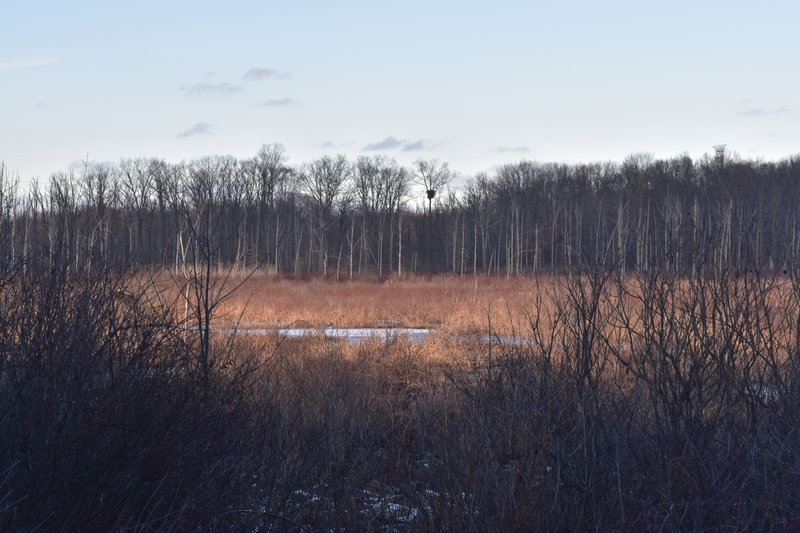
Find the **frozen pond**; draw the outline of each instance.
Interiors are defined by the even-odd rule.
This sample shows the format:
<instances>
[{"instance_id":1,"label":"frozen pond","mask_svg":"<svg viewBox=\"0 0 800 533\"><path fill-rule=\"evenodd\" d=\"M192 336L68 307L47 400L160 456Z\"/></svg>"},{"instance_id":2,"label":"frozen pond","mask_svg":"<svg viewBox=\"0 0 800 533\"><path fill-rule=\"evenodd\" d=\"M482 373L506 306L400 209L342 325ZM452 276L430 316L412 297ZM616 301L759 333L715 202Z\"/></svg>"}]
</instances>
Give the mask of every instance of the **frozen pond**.
<instances>
[{"instance_id":1,"label":"frozen pond","mask_svg":"<svg viewBox=\"0 0 800 533\"><path fill-rule=\"evenodd\" d=\"M429 336L434 334L435 330L424 328L407 328L403 327L391 328L337 328L327 327L325 328L278 328L240 329L236 333L251 335L263 335L276 334L283 337L295 338L300 337L319 336L332 339L340 339L352 344L357 344L362 342L374 340L385 341L402 340L414 343L423 343Z\"/></svg>"},{"instance_id":2,"label":"frozen pond","mask_svg":"<svg viewBox=\"0 0 800 533\"><path fill-rule=\"evenodd\" d=\"M235 330L237 334L250 335L277 335L289 338L320 337L343 340L351 344L373 341L391 342L397 340L413 343L423 343L429 338L437 334L437 330L429 328L387 327L355 328L341 328L327 327L323 328L303 327L292 327L290 328L247 328ZM448 338L448 340L460 342L475 342L483 344L497 344L518 345L530 343L533 339L522 337L487 335L460 335Z\"/></svg>"}]
</instances>

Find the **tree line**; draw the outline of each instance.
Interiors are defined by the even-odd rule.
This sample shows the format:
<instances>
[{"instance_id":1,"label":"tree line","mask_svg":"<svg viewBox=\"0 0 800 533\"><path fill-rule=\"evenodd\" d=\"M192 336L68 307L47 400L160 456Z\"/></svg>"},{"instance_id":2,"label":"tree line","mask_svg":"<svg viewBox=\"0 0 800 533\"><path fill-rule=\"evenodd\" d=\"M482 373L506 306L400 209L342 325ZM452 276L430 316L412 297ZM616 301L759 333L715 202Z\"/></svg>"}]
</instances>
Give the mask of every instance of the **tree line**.
<instances>
[{"instance_id":1,"label":"tree line","mask_svg":"<svg viewBox=\"0 0 800 533\"><path fill-rule=\"evenodd\" d=\"M770 162L747 160L721 152L694 160L686 155L663 160L637 153L618 163L563 164L522 161L501 166L495 172L458 180L445 162L421 159L408 168L384 156L365 157L326 156L292 167L281 144L264 145L252 159L214 156L173 164L160 159L125 159L115 166L85 164L83 169L55 173L45 182L24 187L0 164L0 266L45 269L60 264L76 270L179 267L199 260L248 269L266 266L282 273L335 275L342 279L361 274L439 273L505 275L559 272L586 265L611 266L622 272L664 269L688 274L710 268L786 270L800 253L800 227L797 208L800 197L800 156Z\"/></svg>"}]
</instances>

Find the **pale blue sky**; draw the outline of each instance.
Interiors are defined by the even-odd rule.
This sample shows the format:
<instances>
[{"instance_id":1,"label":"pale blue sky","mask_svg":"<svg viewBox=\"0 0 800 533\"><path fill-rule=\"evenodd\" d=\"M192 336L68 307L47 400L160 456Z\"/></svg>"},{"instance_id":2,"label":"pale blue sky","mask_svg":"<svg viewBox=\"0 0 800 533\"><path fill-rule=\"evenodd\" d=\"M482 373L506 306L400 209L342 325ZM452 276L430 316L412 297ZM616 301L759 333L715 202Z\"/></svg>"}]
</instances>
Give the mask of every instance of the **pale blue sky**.
<instances>
[{"instance_id":1,"label":"pale blue sky","mask_svg":"<svg viewBox=\"0 0 800 533\"><path fill-rule=\"evenodd\" d=\"M436 156L466 175L522 158L546 161L618 160L641 150L665 157L687 152L696 157L722 142L745 157L779 158L800 152L800 31L800 3L791 1L738 2L686 1L527 2L519 1L357 1L341 2L201 1L75 2L26 0L4 2L0 18L0 159L22 178L45 177L88 155L94 161L117 161L122 157L154 156L173 161L209 154L252 155L263 143L282 142L294 163L327 153L364 154L385 153L403 163Z\"/></svg>"}]
</instances>

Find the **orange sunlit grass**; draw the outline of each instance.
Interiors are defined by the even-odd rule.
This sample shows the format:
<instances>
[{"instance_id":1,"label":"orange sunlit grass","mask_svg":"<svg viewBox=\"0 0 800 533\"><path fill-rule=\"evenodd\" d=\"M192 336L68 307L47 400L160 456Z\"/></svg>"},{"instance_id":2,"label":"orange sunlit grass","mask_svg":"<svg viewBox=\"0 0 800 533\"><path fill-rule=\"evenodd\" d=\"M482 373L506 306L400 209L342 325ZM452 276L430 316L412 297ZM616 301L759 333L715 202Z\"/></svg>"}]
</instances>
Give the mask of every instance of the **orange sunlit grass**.
<instances>
[{"instance_id":1,"label":"orange sunlit grass","mask_svg":"<svg viewBox=\"0 0 800 533\"><path fill-rule=\"evenodd\" d=\"M241 327L368 327L393 326L434 328L456 333L486 333L490 330L507 335L526 322L526 310L531 308L537 295L555 287L556 279L547 277L525 278L449 277L445 276L402 278L394 278L382 281L364 280L337 282L320 278L301 280L254 275L220 309L220 318L229 323L239 320Z\"/></svg>"}]
</instances>

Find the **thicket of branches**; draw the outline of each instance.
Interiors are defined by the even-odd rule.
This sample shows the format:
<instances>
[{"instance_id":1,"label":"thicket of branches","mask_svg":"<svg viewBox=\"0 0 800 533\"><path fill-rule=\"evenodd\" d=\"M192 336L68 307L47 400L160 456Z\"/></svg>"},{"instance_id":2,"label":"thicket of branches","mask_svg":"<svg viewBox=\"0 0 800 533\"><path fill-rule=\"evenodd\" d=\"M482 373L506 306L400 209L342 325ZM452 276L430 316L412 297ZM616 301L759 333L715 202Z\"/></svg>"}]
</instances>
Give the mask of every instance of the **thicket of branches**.
<instances>
[{"instance_id":1,"label":"thicket of branches","mask_svg":"<svg viewBox=\"0 0 800 533\"><path fill-rule=\"evenodd\" d=\"M435 272L511 274L566 270L583 264L614 265L624 271L665 268L685 273L706 267L744 269L763 268L783 270L800 249L798 202L800 195L800 158L771 162L746 161L723 153L693 161L688 155L660 161L645 154L631 156L621 163L547 164L525 161L502 166L491 176L481 174L455 185L453 174L443 162L421 160L409 169L381 156L348 161L342 156L322 158L292 167L280 145L266 145L253 158L209 157L175 165L154 159L124 160L116 167L87 165L83 170L55 173L48 181L22 189L3 166L0 173L0 259L5 265L20 264L36 267L41 258L66 264L76 271L89 271L100 265L118 268L175 266L200 252L187 245L191 238L190 219L202 213L212 218L212 231L227 237L212 258L215 262L248 268L258 265L289 273L333 273L345 278L356 273Z\"/></svg>"},{"instance_id":2,"label":"thicket of branches","mask_svg":"<svg viewBox=\"0 0 800 533\"><path fill-rule=\"evenodd\" d=\"M800 522L800 366L800 282L799 278L720 273L683 277L664 272L622 276L608 271L570 276L532 303L529 322L518 327L526 342L459 343L450 359L430 358L429 345L373 344L352 348L318 339L292 340L217 337L216 358L206 367L198 340L185 339L176 317L147 290L132 294L117 275L69 273L62 269L49 275L13 273L0 281L0 530L18 531L361 531L794 530Z\"/></svg>"}]
</instances>

